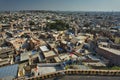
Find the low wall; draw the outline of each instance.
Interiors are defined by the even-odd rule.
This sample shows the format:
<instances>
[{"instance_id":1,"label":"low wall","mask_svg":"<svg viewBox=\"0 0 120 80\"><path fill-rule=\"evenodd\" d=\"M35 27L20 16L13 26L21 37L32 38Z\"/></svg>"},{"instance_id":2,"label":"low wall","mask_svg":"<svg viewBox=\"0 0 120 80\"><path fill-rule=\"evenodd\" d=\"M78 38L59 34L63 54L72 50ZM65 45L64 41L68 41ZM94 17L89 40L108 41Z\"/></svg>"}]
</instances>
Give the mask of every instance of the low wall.
<instances>
[{"instance_id":1,"label":"low wall","mask_svg":"<svg viewBox=\"0 0 120 80\"><path fill-rule=\"evenodd\" d=\"M35 77L27 78L23 78L22 80L42 80L50 78L59 77L57 76L61 77L59 76L72 75L84 75L88 76L86 75L93 76L120 76L120 70L79 70L75 69L77 70L65 70L56 72L43 75L42 75ZM17 79L17 80L21 80L21 79Z\"/></svg>"}]
</instances>

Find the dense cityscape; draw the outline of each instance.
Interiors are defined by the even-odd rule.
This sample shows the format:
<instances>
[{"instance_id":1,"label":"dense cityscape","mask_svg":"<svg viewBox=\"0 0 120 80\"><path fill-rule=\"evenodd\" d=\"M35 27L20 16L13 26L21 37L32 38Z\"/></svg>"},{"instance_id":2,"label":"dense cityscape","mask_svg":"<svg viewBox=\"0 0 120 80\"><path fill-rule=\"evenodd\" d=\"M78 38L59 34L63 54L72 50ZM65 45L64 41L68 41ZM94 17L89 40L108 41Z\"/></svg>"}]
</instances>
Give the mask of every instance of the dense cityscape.
<instances>
[{"instance_id":1,"label":"dense cityscape","mask_svg":"<svg viewBox=\"0 0 120 80\"><path fill-rule=\"evenodd\" d=\"M34 80L31 78L39 77L46 74L53 73L66 70L77 70L75 69L82 70L115 70L119 71L112 75L120 75L120 61L120 13L118 12L84 12L56 11L32 10L28 10L26 11L10 11L0 12L0 78L3 80L9 80L16 79L20 80L29 79ZM68 80L66 79L61 79L56 78L52 79L49 80ZM116 77L117 78L112 77L111 80L119 80L120 78ZM61 75L65 75L65 72L60 72ZM93 78L91 79L88 80L97 80ZM87 80L89 79L84 79Z\"/></svg>"}]
</instances>

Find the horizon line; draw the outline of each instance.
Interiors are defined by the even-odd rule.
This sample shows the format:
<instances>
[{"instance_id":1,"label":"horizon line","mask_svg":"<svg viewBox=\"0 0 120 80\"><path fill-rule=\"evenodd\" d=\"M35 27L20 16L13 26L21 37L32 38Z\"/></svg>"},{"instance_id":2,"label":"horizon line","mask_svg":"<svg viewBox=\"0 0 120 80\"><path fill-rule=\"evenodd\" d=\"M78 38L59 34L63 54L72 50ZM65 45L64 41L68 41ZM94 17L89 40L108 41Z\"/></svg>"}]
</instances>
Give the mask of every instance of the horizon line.
<instances>
[{"instance_id":1,"label":"horizon line","mask_svg":"<svg viewBox=\"0 0 120 80\"><path fill-rule=\"evenodd\" d=\"M59 13L59 11L64 12L120 12L120 11L113 11L115 10L107 11L95 10L46 10L42 9L44 10L40 9L22 9L20 10L0 10L0 12L13 12L26 11L56 11L54 12L58 11Z\"/></svg>"}]
</instances>

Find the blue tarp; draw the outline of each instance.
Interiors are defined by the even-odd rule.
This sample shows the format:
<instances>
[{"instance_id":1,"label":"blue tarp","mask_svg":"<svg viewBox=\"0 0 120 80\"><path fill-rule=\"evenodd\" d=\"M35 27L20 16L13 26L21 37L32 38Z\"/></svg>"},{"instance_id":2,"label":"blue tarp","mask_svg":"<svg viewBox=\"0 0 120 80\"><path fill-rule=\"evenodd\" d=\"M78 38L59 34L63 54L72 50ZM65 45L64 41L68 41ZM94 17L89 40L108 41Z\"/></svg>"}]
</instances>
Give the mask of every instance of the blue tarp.
<instances>
[{"instance_id":1,"label":"blue tarp","mask_svg":"<svg viewBox=\"0 0 120 80\"><path fill-rule=\"evenodd\" d=\"M25 42L22 46L23 49L29 47L29 44Z\"/></svg>"},{"instance_id":2,"label":"blue tarp","mask_svg":"<svg viewBox=\"0 0 120 80\"><path fill-rule=\"evenodd\" d=\"M62 51L63 49L62 48L58 48L58 51Z\"/></svg>"},{"instance_id":3,"label":"blue tarp","mask_svg":"<svg viewBox=\"0 0 120 80\"><path fill-rule=\"evenodd\" d=\"M34 55L37 51L36 50L32 50L32 55Z\"/></svg>"},{"instance_id":4,"label":"blue tarp","mask_svg":"<svg viewBox=\"0 0 120 80\"><path fill-rule=\"evenodd\" d=\"M15 58L15 62L19 62L20 60L20 56L16 56Z\"/></svg>"}]
</instances>

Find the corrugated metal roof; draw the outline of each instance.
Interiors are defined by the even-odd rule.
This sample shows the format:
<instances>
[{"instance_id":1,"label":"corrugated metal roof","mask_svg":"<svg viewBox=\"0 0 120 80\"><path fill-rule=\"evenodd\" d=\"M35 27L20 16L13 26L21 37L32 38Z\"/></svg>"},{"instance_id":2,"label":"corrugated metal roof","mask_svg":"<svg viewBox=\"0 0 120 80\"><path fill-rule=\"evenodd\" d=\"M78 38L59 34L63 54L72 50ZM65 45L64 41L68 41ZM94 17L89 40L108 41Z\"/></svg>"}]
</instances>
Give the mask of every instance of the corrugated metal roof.
<instances>
[{"instance_id":1,"label":"corrugated metal roof","mask_svg":"<svg viewBox=\"0 0 120 80\"><path fill-rule=\"evenodd\" d=\"M15 78L16 76L17 78L18 68L18 64L14 64L16 65L12 65L3 67L0 68L0 78L2 78L10 76Z\"/></svg>"}]
</instances>

